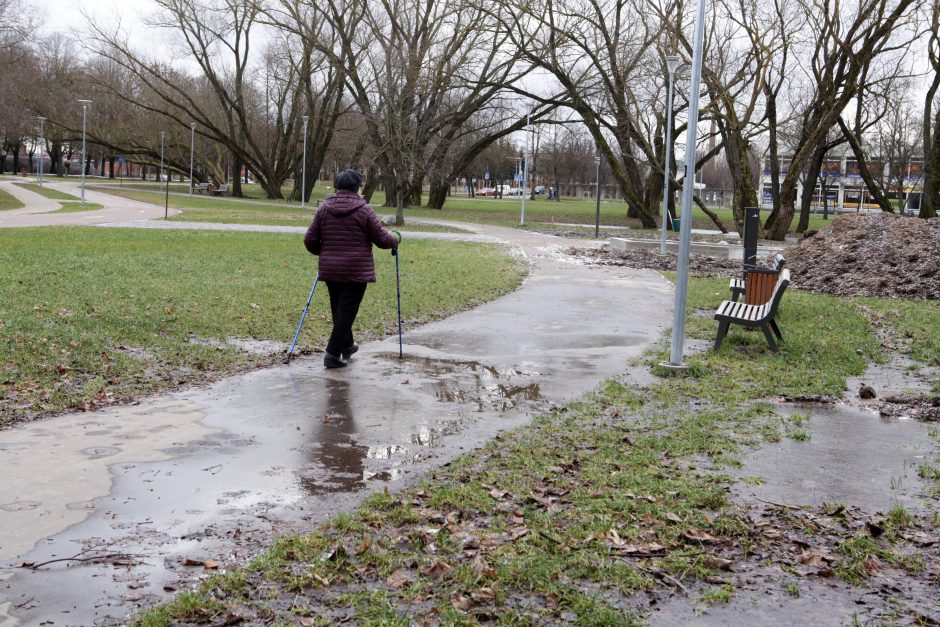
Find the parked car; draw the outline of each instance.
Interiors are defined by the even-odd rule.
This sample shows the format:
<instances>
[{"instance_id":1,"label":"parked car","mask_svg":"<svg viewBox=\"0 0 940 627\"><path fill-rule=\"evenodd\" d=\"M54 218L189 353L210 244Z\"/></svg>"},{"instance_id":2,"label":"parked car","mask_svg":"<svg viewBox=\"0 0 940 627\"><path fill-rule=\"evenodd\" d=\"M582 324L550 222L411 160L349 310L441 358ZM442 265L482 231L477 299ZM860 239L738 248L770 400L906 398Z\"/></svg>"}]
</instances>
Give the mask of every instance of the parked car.
<instances>
[{"instance_id":1,"label":"parked car","mask_svg":"<svg viewBox=\"0 0 940 627\"><path fill-rule=\"evenodd\" d=\"M494 196L496 192L496 189L491 187L485 187L487 188L482 188L476 191L476 196Z\"/></svg>"}]
</instances>

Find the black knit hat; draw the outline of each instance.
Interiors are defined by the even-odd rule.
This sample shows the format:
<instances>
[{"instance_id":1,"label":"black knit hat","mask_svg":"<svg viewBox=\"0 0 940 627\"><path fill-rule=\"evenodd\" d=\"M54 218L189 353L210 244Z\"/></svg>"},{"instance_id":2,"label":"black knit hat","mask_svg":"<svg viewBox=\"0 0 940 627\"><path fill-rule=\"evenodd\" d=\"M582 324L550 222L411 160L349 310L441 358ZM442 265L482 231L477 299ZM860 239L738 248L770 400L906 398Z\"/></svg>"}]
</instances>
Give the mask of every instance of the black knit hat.
<instances>
[{"instance_id":1,"label":"black knit hat","mask_svg":"<svg viewBox=\"0 0 940 627\"><path fill-rule=\"evenodd\" d=\"M363 182L363 176L353 169L346 169L338 174L334 183L336 190L346 190L356 192L358 192Z\"/></svg>"}]
</instances>

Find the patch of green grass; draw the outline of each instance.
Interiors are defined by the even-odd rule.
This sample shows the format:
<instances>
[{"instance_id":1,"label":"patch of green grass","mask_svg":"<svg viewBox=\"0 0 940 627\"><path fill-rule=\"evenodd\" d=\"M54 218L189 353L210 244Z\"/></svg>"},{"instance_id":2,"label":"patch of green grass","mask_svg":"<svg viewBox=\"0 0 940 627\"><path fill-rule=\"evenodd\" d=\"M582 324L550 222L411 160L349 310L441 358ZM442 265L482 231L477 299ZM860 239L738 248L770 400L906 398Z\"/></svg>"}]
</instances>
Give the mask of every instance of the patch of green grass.
<instances>
[{"instance_id":1,"label":"patch of green grass","mask_svg":"<svg viewBox=\"0 0 940 627\"><path fill-rule=\"evenodd\" d=\"M713 605L719 603L726 603L730 601L733 595L733 585L729 583L708 592L702 596L702 600L709 605Z\"/></svg>"},{"instance_id":2,"label":"patch of green grass","mask_svg":"<svg viewBox=\"0 0 940 627\"><path fill-rule=\"evenodd\" d=\"M788 582L784 588L788 595L793 598L800 598L800 588L798 582Z\"/></svg>"},{"instance_id":3,"label":"patch of green grass","mask_svg":"<svg viewBox=\"0 0 940 627\"><path fill-rule=\"evenodd\" d=\"M83 206L79 201L73 201L69 202L61 202L62 208L55 210L41 213L44 215L49 214L74 213L96 211L102 209L103 205L97 203L85 202Z\"/></svg>"},{"instance_id":4,"label":"patch of green grass","mask_svg":"<svg viewBox=\"0 0 940 627\"><path fill-rule=\"evenodd\" d=\"M811 436L806 430L802 429L796 429L791 431L786 434L788 438L798 441L808 441Z\"/></svg>"},{"instance_id":5,"label":"patch of green grass","mask_svg":"<svg viewBox=\"0 0 940 627\"><path fill-rule=\"evenodd\" d=\"M0 230L0 285L5 296L0 304L0 424L76 408L122 401L187 382L197 383L259 364L273 363L277 349L262 358L223 344L227 338L247 338L289 344L316 271L316 258L307 253L297 235L281 234L58 227L34 229ZM404 244L401 265L402 312L406 325L444 317L510 291L519 284L524 270L497 246L412 239ZM378 282L368 288L354 331L363 339L383 337L397 331L395 263L388 251L375 251ZM302 352L323 346L331 326L324 285L317 290L297 348Z\"/></svg>"},{"instance_id":6,"label":"patch of green grass","mask_svg":"<svg viewBox=\"0 0 940 627\"><path fill-rule=\"evenodd\" d=\"M15 184L27 190L53 200L57 200L76 201L81 199L73 194L66 193L46 186L41 186L36 183L29 183L21 182Z\"/></svg>"},{"instance_id":7,"label":"patch of green grass","mask_svg":"<svg viewBox=\"0 0 940 627\"><path fill-rule=\"evenodd\" d=\"M940 335L937 331L940 327L940 308L930 301L878 298L859 298L858 301L875 311L880 317L883 328L898 339L908 357L921 364L940 367ZM935 393L940 393L940 382L934 385Z\"/></svg>"},{"instance_id":8,"label":"patch of green grass","mask_svg":"<svg viewBox=\"0 0 940 627\"><path fill-rule=\"evenodd\" d=\"M0 188L0 211L19 209L25 206L13 196Z\"/></svg>"},{"instance_id":9,"label":"patch of green grass","mask_svg":"<svg viewBox=\"0 0 940 627\"><path fill-rule=\"evenodd\" d=\"M881 561L894 563L899 560L892 552L882 547L874 540L866 535L857 535L846 540L836 547L836 552L844 557L834 565L833 571L841 578L848 583L858 585L870 576L878 572Z\"/></svg>"}]
</instances>

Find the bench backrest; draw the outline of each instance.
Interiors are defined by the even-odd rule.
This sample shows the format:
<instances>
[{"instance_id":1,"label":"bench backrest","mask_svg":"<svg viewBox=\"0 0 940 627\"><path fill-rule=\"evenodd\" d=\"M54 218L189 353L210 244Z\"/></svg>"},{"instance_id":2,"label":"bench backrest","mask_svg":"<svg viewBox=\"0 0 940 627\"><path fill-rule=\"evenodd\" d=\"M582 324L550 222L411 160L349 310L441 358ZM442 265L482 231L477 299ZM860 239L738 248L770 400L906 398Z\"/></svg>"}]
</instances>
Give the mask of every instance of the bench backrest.
<instances>
[{"instance_id":1,"label":"bench backrest","mask_svg":"<svg viewBox=\"0 0 940 627\"><path fill-rule=\"evenodd\" d=\"M220 185L217 191L220 193L227 192L228 188L228 184L223 184L221 185Z\"/></svg>"},{"instance_id":2,"label":"bench backrest","mask_svg":"<svg viewBox=\"0 0 940 627\"><path fill-rule=\"evenodd\" d=\"M790 281L790 269L783 269L780 273L776 284L774 288L772 296L770 300L770 308L766 317L774 318L776 314L780 301Z\"/></svg>"}]
</instances>

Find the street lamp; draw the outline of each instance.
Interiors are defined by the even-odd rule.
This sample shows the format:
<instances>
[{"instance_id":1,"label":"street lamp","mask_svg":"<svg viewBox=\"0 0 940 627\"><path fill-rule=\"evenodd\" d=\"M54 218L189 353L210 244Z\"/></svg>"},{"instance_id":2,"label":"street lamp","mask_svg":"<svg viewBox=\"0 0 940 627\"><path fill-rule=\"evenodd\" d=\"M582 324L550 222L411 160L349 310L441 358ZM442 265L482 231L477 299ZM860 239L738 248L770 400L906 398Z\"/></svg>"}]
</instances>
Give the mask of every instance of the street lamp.
<instances>
[{"instance_id":1,"label":"street lamp","mask_svg":"<svg viewBox=\"0 0 940 627\"><path fill-rule=\"evenodd\" d=\"M305 196L306 188L305 190L306 163L307 141L307 132L309 119L309 115L304 115L303 118L304 125L303 126L303 145L302 168L302 178L301 201L301 209L305 208Z\"/></svg>"},{"instance_id":2,"label":"street lamp","mask_svg":"<svg viewBox=\"0 0 940 627\"><path fill-rule=\"evenodd\" d=\"M601 155L599 143L596 147L595 161L596 163L596 211L595 234L595 239L599 239L600 213L601 190L600 181Z\"/></svg>"},{"instance_id":3,"label":"street lamp","mask_svg":"<svg viewBox=\"0 0 940 627\"><path fill-rule=\"evenodd\" d=\"M677 277L670 361L664 366L676 370L686 369L682 362L688 286L688 261L691 231L697 132L703 49L705 0L698 0L694 38L691 80L689 90L689 111L685 157L685 175L683 179L679 251L677 262Z\"/></svg>"},{"instance_id":4,"label":"street lamp","mask_svg":"<svg viewBox=\"0 0 940 627\"><path fill-rule=\"evenodd\" d=\"M666 116L666 141L665 148L664 181L663 210L661 241L661 254L666 255L666 227L668 216L668 202L670 190L670 169L672 145L673 83L675 71L681 60L679 56L670 55L665 57L668 73L668 92Z\"/></svg>"},{"instance_id":5,"label":"street lamp","mask_svg":"<svg viewBox=\"0 0 940 627\"><path fill-rule=\"evenodd\" d=\"M80 206L84 207L85 199L85 176L86 162L86 136L87 114L87 109L92 105L92 100L80 99L77 101L82 105L83 115L82 138L82 152L81 175L81 199Z\"/></svg>"},{"instance_id":6,"label":"street lamp","mask_svg":"<svg viewBox=\"0 0 940 627\"><path fill-rule=\"evenodd\" d=\"M43 172L44 166L43 162L44 144L44 121L48 118L41 116L37 116L40 123L40 131L39 154L38 165L37 165L39 184L41 189L43 186Z\"/></svg>"},{"instance_id":7,"label":"street lamp","mask_svg":"<svg viewBox=\"0 0 940 627\"><path fill-rule=\"evenodd\" d=\"M189 196L191 197L193 193L193 175L194 153L194 134L196 125L195 121L190 123L191 129L191 149L190 162L189 185Z\"/></svg>"},{"instance_id":8,"label":"street lamp","mask_svg":"<svg viewBox=\"0 0 940 627\"><path fill-rule=\"evenodd\" d=\"M160 160L159 178L162 182L164 176L163 172L164 166L164 156L165 130L160 132L161 141ZM169 176L166 177L165 202L165 221L168 217L168 190ZM158 190L159 188L159 181L158 183Z\"/></svg>"},{"instance_id":9,"label":"street lamp","mask_svg":"<svg viewBox=\"0 0 940 627\"><path fill-rule=\"evenodd\" d=\"M529 152L530 142L530 128L532 108L527 114L527 120L525 134L525 156L523 164L522 198L521 205L521 214L520 225L525 226L525 211L528 181L528 177L530 156Z\"/></svg>"}]
</instances>

